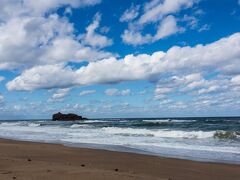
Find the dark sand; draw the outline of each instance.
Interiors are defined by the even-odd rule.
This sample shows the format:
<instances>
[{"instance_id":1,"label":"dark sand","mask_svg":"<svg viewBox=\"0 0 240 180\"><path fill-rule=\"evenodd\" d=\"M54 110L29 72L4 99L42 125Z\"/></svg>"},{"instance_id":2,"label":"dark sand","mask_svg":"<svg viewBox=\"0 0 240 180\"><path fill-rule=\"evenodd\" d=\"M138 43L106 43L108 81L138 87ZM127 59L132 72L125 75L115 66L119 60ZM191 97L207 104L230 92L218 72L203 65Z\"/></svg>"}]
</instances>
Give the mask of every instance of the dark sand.
<instances>
[{"instance_id":1,"label":"dark sand","mask_svg":"<svg viewBox=\"0 0 240 180\"><path fill-rule=\"evenodd\" d=\"M221 164L213 163L204 163L191 161L157 157L130 153L114 152L103 150L96 150L90 149L65 147L61 145L38 143L23 142L8 140L0 140L0 180L7 180L13 179L22 180L151 180L155 179L188 180L240 180L240 165Z\"/></svg>"}]
</instances>

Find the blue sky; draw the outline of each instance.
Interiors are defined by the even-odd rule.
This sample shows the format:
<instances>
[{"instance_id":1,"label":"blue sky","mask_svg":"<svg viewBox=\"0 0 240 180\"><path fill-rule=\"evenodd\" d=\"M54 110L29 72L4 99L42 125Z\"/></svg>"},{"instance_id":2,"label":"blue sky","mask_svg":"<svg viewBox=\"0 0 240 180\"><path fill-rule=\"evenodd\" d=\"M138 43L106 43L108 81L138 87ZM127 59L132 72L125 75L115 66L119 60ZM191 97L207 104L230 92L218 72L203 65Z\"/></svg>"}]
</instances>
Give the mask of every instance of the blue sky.
<instances>
[{"instance_id":1,"label":"blue sky","mask_svg":"<svg viewBox=\"0 0 240 180\"><path fill-rule=\"evenodd\" d=\"M0 119L11 119L50 118L52 113L59 111L77 113L91 118L106 117L162 117L185 116L233 116L240 115L240 5L240 1L236 0L154 0L150 1L136 0L113 1L109 0L14 0L10 1L2 0L0 4Z\"/></svg>"}]
</instances>

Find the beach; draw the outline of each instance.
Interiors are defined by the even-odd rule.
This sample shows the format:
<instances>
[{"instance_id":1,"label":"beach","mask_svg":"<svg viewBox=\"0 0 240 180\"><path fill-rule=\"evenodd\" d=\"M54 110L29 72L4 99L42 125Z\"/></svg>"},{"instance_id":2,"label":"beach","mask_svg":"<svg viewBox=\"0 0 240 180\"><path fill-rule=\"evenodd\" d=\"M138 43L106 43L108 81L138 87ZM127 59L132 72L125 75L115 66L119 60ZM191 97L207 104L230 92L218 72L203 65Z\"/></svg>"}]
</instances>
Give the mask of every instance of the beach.
<instances>
[{"instance_id":1,"label":"beach","mask_svg":"<svg viewBox=\"0 0 240 180\"><path fill-rule=\"evenodd\" d=\"M0 138L7 139L12 139L24 141L52 143L78 147L122 151L137 153L141 153L163 157L170 157L175 158L201 161L236 164L240 164L240 145L239 140L240 118L184 118L178 119L174 118L156 119L147 119L143 118L131 119L92 119L81 121L66 121L36 120L22 120L0 121Z\"/></svg>"},{"instance_id":2,"label":"beach","mask_svg":"<svg viewBox=\"0 0 240 180\"><path fill-rule=\"evenodd\" d=\"M212 163L183 160L145 155L140 154L102 150L72 147L68 147L56 144L38 143L19 141L0 139L0 179L5 180L11 179L30 180L40 180L44 179L48 180L66 180L70 179L73 180L78 179L95 180L126 180L130 179L143 180L163 179L180 180L204 180L238 180L240 176L240 166L232 164Z\"/></svg>"}]
</instances>

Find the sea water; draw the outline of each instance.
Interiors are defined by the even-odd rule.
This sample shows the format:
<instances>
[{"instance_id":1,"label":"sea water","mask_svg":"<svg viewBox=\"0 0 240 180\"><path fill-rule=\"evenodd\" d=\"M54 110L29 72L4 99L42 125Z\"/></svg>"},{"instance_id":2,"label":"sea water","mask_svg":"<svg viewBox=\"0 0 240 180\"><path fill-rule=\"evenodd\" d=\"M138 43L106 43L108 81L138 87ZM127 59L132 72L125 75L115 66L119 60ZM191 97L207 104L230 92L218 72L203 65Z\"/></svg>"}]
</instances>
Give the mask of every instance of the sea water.
<instances>
[{"instance_id":1,"label":"sea water","mask_svg":"<svg viewBox=\"0 0 240 180\"><path fill-rule=\"evenodd\" d=\"M28 120L0 121L0 137L4 138L38 142L57 143L71 146L96 148L120 151L126 151L168 157L204 161L232 163L240 164L240 117L223 117L209 118L200 118L154 118L122 119L94 119L82 121L76 121L62 122L47 120Z\"/></svg>"}]
</instances>

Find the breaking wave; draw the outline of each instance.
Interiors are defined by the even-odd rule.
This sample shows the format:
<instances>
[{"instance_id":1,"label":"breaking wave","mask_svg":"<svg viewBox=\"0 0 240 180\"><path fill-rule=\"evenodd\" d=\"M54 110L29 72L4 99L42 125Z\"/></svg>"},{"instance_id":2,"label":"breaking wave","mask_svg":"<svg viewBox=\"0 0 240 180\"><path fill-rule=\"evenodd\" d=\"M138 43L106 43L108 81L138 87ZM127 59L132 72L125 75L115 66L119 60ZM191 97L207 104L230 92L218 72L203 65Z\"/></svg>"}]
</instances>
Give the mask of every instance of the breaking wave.
<instances>
[{"instance_id":1,"label":"breaking wave","mask_svg":"<svg viewBox=\"0 0 240 180\"><path fill-rule=\"evenodd\" d=\"M115 135L132 136L150 136L166 138L190 138L199 139L213 137L215 131L203 132L205 131L189 131L171 130L157 130L141 129L127 128L111 127L107 127L102 129L107 133Z\"/></svg>"},{"instance_id":2,"label":"breaking wave","mask_svg":"<svg viewBox=\"0 0 240 180\"><path fill-rule=\"evenodd\" d=\"M233 139L240 138L240 131L216 131L214 134L214 138L223 139Z\"/></svg>"},{"instance_id":3,"label":"breaking wave","mask_svg":"<svg viewBox=\"0 0 240 180\"><path fill-rule=\"evenodd\" d=\"M83 124L74 124L69 127L73 128L77 128L84 127L82 128L91 127L89 125Z\"/></svg>"}]
</instances>

